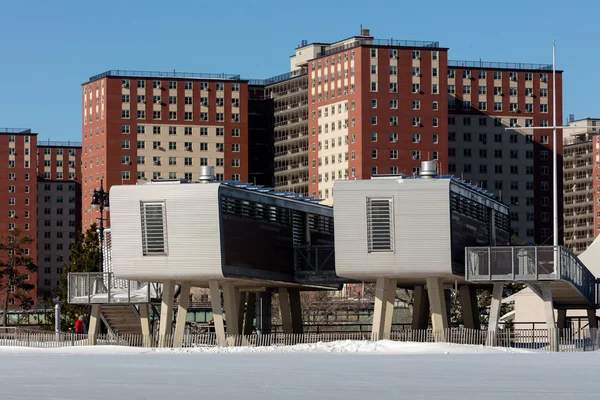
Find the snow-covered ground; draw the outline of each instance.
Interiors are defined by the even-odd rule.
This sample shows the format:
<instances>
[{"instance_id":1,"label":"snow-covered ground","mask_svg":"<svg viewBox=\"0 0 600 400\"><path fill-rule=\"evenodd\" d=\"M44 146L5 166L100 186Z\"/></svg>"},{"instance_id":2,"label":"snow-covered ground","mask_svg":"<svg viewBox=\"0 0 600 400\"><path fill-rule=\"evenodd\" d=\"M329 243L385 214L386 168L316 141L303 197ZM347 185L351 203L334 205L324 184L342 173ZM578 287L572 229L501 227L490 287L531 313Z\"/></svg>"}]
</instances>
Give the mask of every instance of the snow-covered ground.
<instances>
[{"instance_id":1,"label":"snow-covered ground","mask_svg":"<svg viewBox=\"0 0 600 400\"><path fill-rule=\"evenodd\" d=\"M335 343L259 348L148 349L104 346L43 349L0 347L0 376L2 399L128 399L212 398L253 400L284 399L397 399L406 398L481 399L505 399L515 395L525 399L536 397L551 399L594 397L598 391L596 379L600 353L548 353L444 344L397 343L384 341L375 343L343 341Z\"/></svg>"}]
</instances>

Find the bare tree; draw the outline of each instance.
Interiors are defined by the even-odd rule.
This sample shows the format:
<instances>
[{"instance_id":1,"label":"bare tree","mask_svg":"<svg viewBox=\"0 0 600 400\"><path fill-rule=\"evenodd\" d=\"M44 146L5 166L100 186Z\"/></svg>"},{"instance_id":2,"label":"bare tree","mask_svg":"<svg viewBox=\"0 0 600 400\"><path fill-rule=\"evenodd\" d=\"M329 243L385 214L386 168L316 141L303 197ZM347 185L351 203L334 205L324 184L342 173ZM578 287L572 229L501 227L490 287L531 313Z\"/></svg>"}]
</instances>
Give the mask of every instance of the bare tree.
<instances>
[{"instance_id":1,"label":"bare tree","mask_svg":"<svg viewBox=\"0 0 600 400\"><path fill-rule=\"evenodd\" d=\"M7 327L9 304L14 303L18 305L24 310L28 310L33 306L34 302L29 292L36 287L29 280L29 274L37 271L37 266L34 264L33 259L26 254L25 247L33 243L33 237L24 234L22 227L16 227L9 236L1 238L0 245L0 292L3 296L3 308L2 325Z\"/></svg>"}]
</instances>

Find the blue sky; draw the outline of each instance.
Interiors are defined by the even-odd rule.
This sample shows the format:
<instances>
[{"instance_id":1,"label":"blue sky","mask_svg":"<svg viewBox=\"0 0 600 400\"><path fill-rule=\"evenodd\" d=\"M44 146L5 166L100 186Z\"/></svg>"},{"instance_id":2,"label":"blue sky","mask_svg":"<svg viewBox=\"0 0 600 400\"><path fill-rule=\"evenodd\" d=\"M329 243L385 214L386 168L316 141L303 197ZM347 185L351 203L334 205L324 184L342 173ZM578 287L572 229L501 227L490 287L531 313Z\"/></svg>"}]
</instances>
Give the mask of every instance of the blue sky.
<instances>
[{"instance_id":1,"label":"blue sky","mask_svg":"<svg viewBox=\"0 0 600 400\"><path fill-rule=\"evenodd\" d=\"M445 0L413 1L350 0L342 1L181 1L129 0L92 2L88 1L0 0L2 31L0 35L0 127L30 127L39 134L39 139L76 140L81 139L80 84L91 76L109 69L123 69L236 73L248 78L265 78L289 71L289 55L302 39L313 41L333 41L358 34L360 23L378 38L433 40L450 49L449 59L544 63L552 63L552 39L557 39L557 66L564 71L564 115L575 114L576 118L600 117L596 95L600 90L600 81L590 73L599 63L597 17L600 13L600 2L592 0L560 1L449 1Z\"/></svg>"}]
</instances>

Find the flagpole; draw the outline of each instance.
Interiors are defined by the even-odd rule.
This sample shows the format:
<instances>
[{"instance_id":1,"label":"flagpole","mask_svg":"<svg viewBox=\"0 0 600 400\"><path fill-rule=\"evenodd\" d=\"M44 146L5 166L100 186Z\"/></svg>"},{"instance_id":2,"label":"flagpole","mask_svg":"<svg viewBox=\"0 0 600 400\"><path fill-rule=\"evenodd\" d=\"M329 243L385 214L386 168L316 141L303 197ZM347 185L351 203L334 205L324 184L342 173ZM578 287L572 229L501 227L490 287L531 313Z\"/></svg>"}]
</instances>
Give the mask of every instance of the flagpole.
<instances>
[{"instance_id":1,"label":"flagpole","mask_svg":"<svg viewBox=\"0 0 600 400\"><path fill-rule=\"evenodd\" d=\"M557 149L558 145L557 140L557 127L556 120L557 118L556 101L556 42L557 41L553 40L553 181L553 240L553 245L558 247L559 243L558 233L559 229L558 224L559 224L558 211L558 177L557 154Z\"/></svg>"}]
</instances>

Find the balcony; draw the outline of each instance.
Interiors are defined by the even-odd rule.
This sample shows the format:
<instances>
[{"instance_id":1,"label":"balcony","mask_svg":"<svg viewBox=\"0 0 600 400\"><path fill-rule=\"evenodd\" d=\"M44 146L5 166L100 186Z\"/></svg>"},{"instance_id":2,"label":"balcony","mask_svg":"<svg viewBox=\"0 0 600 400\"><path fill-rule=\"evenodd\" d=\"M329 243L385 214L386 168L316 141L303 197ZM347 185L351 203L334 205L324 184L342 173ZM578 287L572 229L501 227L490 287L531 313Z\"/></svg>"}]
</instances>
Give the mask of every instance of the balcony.
<instances>
[{"instance_id":1,"label":"balcony","mask_svg":"<svg viewBox=\"0 0 600 400\"><path fill-rule=\"evenodd\" d=\"M308 168L308 162L299 162L297 163L291 163L285 166L275 167L275 169L274 170L276 174L280 174L280 175L286 172L291 172L300 171L304 169Z\"/></svg>"},{"instance_id":2,"label":"balcony","mask_svg":"<svg viewBox=\"0 0 600 400\"><path fill-rule=\"evenodd\" d=\"M308 84L306 84L298 87L271 93L271 98L275 98L280 99L290 96L296 93L299 93L303 91L308 91Z\"/></svg>"},{"instance_id":3,"label":"balcony","mask_svg":"<svg viewBox=\"0 0 600 400\"><path fill-rule=\"evenodd\" d=\"M301 116L296 118L288 119L283 121L275 122L274 127L276 128L275 129L294 126L294 125L303 123L307 124L308 120L307 116Z\"/></svg>"},{"instance_id":4,"label":"balcony","mask_svg":"<svg viewBox=\"0 0 600 400\"><path fill-rule=\"evenodd\" d=\"M567 184L571 182L584 181L588 181L592 179L592 175L590 174L569 174L564 177L564 183Z\"/></svg>"},{"instance_id":5,"label":"balcony","mask_svg":"<svg viewBox=\"0 0 600 400\"><path fill-rule=\"evenodd\" d=\"M298 109L302 107L307 107L308 105L308 101L306 100L302 100L304 101L294 102L294 103L281 106L275 108L274 111L275 115L279 115L289 111Z\"/></svg>"},{"instance_id":6,"label":"balcony","mask_svg":"<svg viewBox=\"0 0 600 400\"><path fill-rule=\"evenodd\" d=\"M308 136L308 131L302 131L304 132L299 132L286 135L278 136L280 137L275 137L274 142L276 143L280 143L288 141L305 140Z\"/></svg>"},{"instance_id":7,"label":"balcony","mask_svg":"<svg viewBox=\"0 0 600 400\"><path fill-rule=\"evenodd\" d=\"M275 154L275 160L279 159L283 159L289 157L304 155L308 153L308 146L303 146L305 147L302 147L290 149L276 153Z\"/></svg>"},{"instance_id":8,"label":"balcony","mask_svg":"<svg viewBox=\"0 0 600 400\"><path fill-rule=\"evenodd\" d=\"M110 272L102 273L69 273L68 280L68 304L130 304L149 303L151 299L151 285L147 282L134 281L115 278L114 274Z\"/></svg>"}]
</instances>

